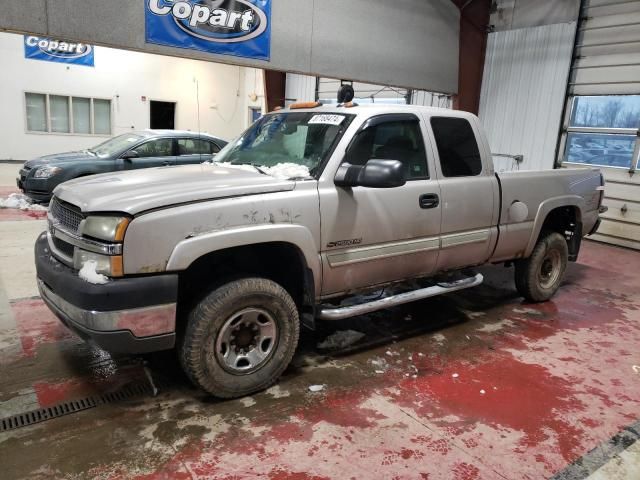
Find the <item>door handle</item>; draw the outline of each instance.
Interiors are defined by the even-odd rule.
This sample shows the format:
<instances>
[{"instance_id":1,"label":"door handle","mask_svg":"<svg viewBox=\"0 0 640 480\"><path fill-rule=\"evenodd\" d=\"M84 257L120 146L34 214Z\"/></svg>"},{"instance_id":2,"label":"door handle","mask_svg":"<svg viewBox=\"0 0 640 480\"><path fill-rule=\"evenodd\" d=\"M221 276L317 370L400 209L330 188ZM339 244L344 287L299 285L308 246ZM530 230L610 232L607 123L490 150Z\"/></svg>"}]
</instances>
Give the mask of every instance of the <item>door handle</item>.
<instances>
[{"instance_id":1,"label":"door handle","mask_svg":"<svg viewBox=\"0 0 640 480\"><path fill-rule=\"evenodd\" d=\"M420 208L425 209L430 209L435 208L439 206L439 196L436 194L424 194L419 197L419 204Z\"/></svg>"},{"instance_id":2,"label":"door handle","mask_svg":"<svg viewBox=\"0 0 640 480\"><path fill-rule=\"evenodd\" d=\"M171 164L171 162L167 161L166 161L162 163L162 166L170 166Z\"/></svg>"}]
</instances>

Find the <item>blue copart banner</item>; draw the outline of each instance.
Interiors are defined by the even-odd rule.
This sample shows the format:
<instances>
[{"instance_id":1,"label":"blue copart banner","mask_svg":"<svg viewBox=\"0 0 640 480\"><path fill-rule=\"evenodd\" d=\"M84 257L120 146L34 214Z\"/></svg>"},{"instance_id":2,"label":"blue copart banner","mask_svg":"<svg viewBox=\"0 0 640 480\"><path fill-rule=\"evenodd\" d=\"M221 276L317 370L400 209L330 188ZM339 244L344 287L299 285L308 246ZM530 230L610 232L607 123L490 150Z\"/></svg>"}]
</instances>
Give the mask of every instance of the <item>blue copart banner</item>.
<instances>
[{"instance_id":1,"label":"blue copart banner","mask_svg":"<svg viewBox=\"0 0 640 480\"><path fill-rule=\"evenodd\" d=\"M30 36L24 35L24 44L25 58L39 60L87 66L94 67L94 48L90 45L34 36Z\"/></svg>"},{"instance_id":2,"label":"blue copart banner","mask_svg":"<svg viewBox=\"0 0 640 480\"><path fill-rule=\"evenodd\" d=\"M146 10L146 42L155 44L203 51L207 52L266 60L270 59L271 0L195 0L185 1L163 0L145 0Z\"/></svg>"}]
</instances>

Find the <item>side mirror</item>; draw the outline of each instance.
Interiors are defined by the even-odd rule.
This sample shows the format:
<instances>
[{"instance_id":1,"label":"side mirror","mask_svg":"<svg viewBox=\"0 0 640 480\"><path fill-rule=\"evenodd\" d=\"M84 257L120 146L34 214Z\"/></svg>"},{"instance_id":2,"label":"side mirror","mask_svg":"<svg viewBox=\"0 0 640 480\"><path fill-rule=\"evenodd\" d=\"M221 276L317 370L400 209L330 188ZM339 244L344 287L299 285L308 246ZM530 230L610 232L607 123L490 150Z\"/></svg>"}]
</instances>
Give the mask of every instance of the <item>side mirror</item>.
<instances>
[{"instance_id":1,"label":"side mirror","mask_svg":"<svg viewBox=\"0 0 640 480\"><path fill-rule=\"evenodd\" d=\"M126 160L130 160L135 158L139 158L139 156L138 152L134 150L132 150L125 152L121 157L121 159Z\"/></svg>"},{"instance_id":2,"label":"side mirror","mask_svg":"<svg viewBox=\"0 0 640 480\"><path fill-rule=\"evenodd\" d=\"M337 186L346 187L352 187L359 186L373 188L396 188L404 185L406 181L403 164L397 160L371 159L363 166L352 165L348 163L344 163L339 167L334 181Z\"/></svg>"}]
</instances>

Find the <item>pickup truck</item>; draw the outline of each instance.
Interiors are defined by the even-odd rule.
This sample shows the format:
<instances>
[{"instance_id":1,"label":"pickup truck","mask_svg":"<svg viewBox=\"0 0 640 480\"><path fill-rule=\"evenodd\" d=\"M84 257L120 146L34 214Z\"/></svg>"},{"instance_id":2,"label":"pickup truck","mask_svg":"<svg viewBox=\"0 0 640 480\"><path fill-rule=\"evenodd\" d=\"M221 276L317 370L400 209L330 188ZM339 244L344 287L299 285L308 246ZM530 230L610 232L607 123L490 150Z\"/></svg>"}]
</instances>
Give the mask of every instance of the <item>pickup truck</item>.
<instances>
[{"instance_id":1,"label":"pickup truck","mask_svg":"<svg viewBox=\"0 0 640 480\"><path fill-rule=\"evenodd\" d=\"M313 328L316 321L333 321L477 285L484 279L471 268L488 263L515 264L515 285L522 296L533 303L547 301L560 286L568 262L577 260L582 238L598 229L604 182L598 170L586 168L495 174L490 149L477 116L464 112L416 106L376 106L301 104L267 114L218 154L213 163L105 174L64 183L56 188L48 215L48 230L38 238L35 248L38 283L42 299L73 332L109 351L136 354L176 348L182 367L193 383L215 396L229 398L249 394L272 385L289 364L296 348L301 325ZM396 287L403 282L414 286L361 304L362 293Z\"/></svg>"}]
</instances>

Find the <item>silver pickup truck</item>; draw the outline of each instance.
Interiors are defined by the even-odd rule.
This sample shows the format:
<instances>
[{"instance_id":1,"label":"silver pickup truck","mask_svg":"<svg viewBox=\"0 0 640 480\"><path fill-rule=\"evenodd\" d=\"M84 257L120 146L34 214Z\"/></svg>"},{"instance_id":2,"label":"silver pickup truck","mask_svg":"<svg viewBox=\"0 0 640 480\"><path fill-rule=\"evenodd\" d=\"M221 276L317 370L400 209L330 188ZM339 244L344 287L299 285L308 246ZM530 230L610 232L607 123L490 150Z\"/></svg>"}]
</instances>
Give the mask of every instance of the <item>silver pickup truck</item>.
<instances>
[{"instance_id":1,"label":"silver pickup truck","mask_svg":"<svg viewBox=\"0 0 640 480\"><path fill-rule=\"evenodd\" d=\"M37 277L42 298L63 323L79 335L112 352L144 353L177 347L182 368L196 385L218 397L239 397L272 385L288 365L296 348L301 324L312 328L317 320L333 321L477 285L483 280L470 268L488 263L515 263L515 285L522 296L533 302L547 301L559 288L568 261L577 260L582 237L597 230L603 194L603 176L595 169L569 169L495 174L489 145L477 117L464 112L413 106L304 105L296 105L264 116L207 164L105 174L67 182L56 188L48 216L48 229L36 243ZM386 288L387 293L372 301L357 303L361 293ZM393 289L406 280L415 286L411 290Z\"/></svg>"}]
</instances>

